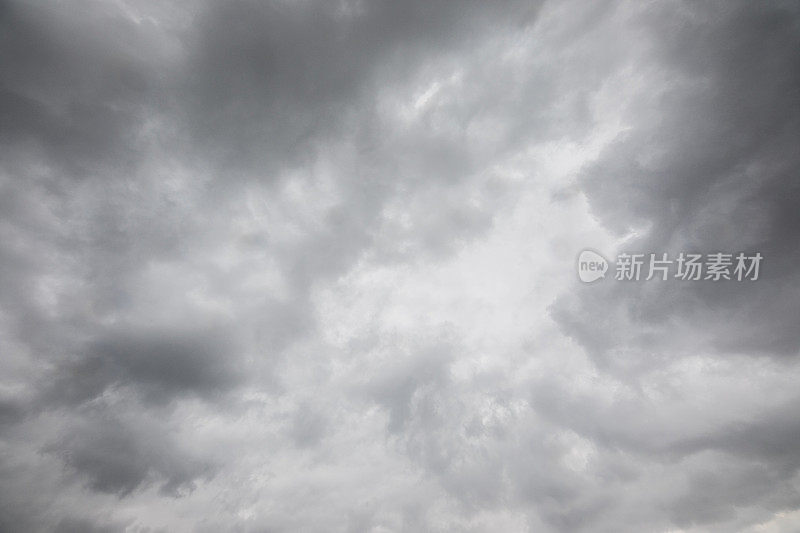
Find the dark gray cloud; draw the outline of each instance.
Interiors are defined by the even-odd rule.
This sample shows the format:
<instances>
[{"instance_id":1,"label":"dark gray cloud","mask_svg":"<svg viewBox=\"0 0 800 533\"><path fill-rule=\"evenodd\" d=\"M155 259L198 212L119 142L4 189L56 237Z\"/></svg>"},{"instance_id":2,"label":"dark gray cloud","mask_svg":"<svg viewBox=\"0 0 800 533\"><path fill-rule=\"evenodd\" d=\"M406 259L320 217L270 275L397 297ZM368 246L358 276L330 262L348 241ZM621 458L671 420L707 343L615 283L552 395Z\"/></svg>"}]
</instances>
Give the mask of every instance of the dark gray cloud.
<instances>
[{"instance_id":1,"label":"dark gray cloud","mask_svg":"<svg viewBox=\"0 0 800 533\"><path fill-rule=\"evenodd\" d=\"M797 140L800 136L799 12L793 3L476 2L308 1L0 2L0 527L4 531L722 531L793 531L798 520L797 384L798 247ZM761 279L753 283L576 284L569 267L581 246L612 243L635 231L623 247L645 251L760 251L765 257Z\"/></svg>"},{"instance_id":2,"label":"dark gray cloud","mask_svg":"<svg viewBox=\"0 0 800 533\"><path fill-rule=\"evenodd\" d=\"M146 402L164 403L177 395L193 394L202 397L214 397L230 390L244 379L245 367L238 349L224 333L204 330L174 331L127 331L110 333L90 344L86 353L56 370L54 382L44 397L49 405L80 404L97 398L109 390L129 388Z\"/></svg>"},{"instance_id":3,"label":"dark gray cloud","mask_svg":"<svg viewBox=\"0 0 800 533\"><path fill-rule=\"evenodd\" d=\"M795 52L800 40L796 5L776 2L765 7L745 3L711 4L679 10L657 7L644 15L642 23L651 31L650 57L656 77L664 84L628 103L631 125L583 171L580 185L601 222L617 233L640 232L623 246L629 251L664 252L760 252L766 258L757 284L666 284L658 288L616 286L579 295L577 304L561 302L555 312L574 335L596 350L627 339L611 340L604 331L615 330L614 323L585 319L602 307L620 309L629 315L632 326L623 333L672 318L688 324L705 324L697 340L724 351L796 355L800 349L800 338L794 324L798 309L797 276L800 192L795 175L800 162L795 146L800 135L800 70Z\"/></svg>"},{"instance_id":4,"label":"dark gray cloud","mask_svg":"<svg viewBox=\"0 0 800 533\"><path fill-rule=\"evenodd\" d=\"M104 409L98 410L90 409L85 416L75 421L59 439L45 448L45 452L60 456L67 467L86 480L88 487L95 491L125 496L145 484L157 481L159 485L159 492L168 496L177 496L192 490L196 479L210 477L214 470L214 465L191 456L191 452L162 433L164 428L142 419L123 421Z\"/></svg>"},{"instance_id":5,"label":"dark gray cloud","mask_svg":"<svg viewBox=\"0 0 800 533\"><path fill-rule=\"evenodd\" d=\"M401 83L429 63L477 39L494 25L512 22L523 24L536 18L536 3L521 8L512 1L491 8L480 2L407 2L401 5L391 1L287 4L240 1L210 6L188 37L190 53L182 102L197 147L219 157L225 173L235 173L245 164L247 175L272 182L280 165L304 165L321 140L356 135L365 151L385 144L385 133L375 114L376 97L387 84ZM389 179L383 173L373 179ZM453 172L447 165L442 170Z\"/></svg>"},{"instance_id":6,"label":"dark gray cloud","mask_svg":"<svg viewBox=\"0 0 800 533\"><path fill-rule=\"evenodd\" d=\"M152 66L162 52L150 38L150 28L138 28L113 8L97 3L83 3L84 8L92 9L93 17L83 17L78 11L56 4L26 4L4 1L0 11L2 29L2 51L0 57L3 79L1 98L4 166L18 174L31 172L30 164L34 161L40 166L51 166L60 177L71 176L77 178L107 173L111 169L131 169L139 158L136 130L144 118L151 88L156 81ZM70 182L54 179L52 186L67 189Z\"/></svg>"}]
</instances>

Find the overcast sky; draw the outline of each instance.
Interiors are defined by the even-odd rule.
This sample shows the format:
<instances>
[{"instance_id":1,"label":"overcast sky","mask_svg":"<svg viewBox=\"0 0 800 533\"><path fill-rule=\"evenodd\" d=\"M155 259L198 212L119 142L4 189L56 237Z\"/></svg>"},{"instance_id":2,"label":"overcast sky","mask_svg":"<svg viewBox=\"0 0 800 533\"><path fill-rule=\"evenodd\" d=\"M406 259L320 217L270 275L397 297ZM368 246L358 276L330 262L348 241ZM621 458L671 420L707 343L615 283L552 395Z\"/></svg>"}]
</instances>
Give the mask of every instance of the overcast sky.
<instances>
[{"instance_id":1,"label":"overcast sky","mask_svg":"<svg viewBox=\"0 0 800 533\"><path fill-rule=\"evenodd\" d=\"M324 0L0 0L0 532L47 532L709 532L792 533L800 530L800 7L797 2ZM622 251L762 253L760 276L756 281L617 281L612 274L586 285L576 275L576 257L587 247L612 260Z\"/></svg>"}]
</instances>

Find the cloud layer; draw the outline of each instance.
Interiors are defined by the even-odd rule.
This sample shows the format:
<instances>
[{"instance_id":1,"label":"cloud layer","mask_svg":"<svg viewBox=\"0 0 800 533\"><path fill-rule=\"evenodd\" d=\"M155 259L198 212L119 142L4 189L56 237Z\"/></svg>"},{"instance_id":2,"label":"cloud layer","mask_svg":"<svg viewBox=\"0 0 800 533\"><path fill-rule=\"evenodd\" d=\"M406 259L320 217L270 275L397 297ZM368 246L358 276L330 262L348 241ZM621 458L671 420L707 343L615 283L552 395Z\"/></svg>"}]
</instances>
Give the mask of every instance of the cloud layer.
<instances>
[{"instance_id":1,"label":"cloud layer","mask_svg":"<svg viewBox=\"0 0 800 533\"><path fill-rule=\"evenodd\" d=\"M0 531L609 531L795 531L800 525L800 410L799 256L800 14L794 2L503 2L282 1L0 2ZM760 252L766 257L757 283L579 282L573 272L576 255L587 247L605 252Z\"/></svg>"}]
</instances>

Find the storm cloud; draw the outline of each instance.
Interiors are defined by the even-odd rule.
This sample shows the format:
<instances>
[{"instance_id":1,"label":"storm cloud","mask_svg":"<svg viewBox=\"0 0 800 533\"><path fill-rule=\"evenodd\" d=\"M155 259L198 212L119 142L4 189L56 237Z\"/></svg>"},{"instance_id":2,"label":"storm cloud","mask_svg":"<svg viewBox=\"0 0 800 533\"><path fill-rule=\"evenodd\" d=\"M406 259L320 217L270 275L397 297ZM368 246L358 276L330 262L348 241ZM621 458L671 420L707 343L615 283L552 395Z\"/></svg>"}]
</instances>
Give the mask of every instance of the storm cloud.
<instances>
[{"instance_id":1,"label":"storm cloud","mask_svg":"<svg viewBox=\"0 0 800 533\"><path fill-rule=\"evenodd\" d=\"M465 1L137 1L0 2L0 531L592 531L796 531L800 525L800 329L800 188L800 10L794 2ZM579 282L574 260L583 248L604 253L762 253L758 281L616 281Z\"/></svg>"}]
</instances>

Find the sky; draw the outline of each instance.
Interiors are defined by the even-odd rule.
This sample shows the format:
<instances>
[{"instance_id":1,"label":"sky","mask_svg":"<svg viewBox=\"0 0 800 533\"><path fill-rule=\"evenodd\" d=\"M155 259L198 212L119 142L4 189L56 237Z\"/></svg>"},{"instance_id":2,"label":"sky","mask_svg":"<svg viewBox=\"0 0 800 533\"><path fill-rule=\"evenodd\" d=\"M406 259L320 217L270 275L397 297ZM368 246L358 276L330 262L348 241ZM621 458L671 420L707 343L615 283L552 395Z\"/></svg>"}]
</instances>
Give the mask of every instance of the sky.
<instances>
[{"instance_id":1,"label":"sky","mask_svg":"<svg viewBox=\"0 0 800 533\"><path fill-rule=\"evenodd\" d=\"M800 525L800 6L792 1L263 0L0 0L0 532L610 532L797 532ZM615 257L629 253L761 253L760 276L749 280L615 280ZM605 278L583 284L576 273L577 256L589 248L611 263Z\"/></svg>"}]
</instances>

